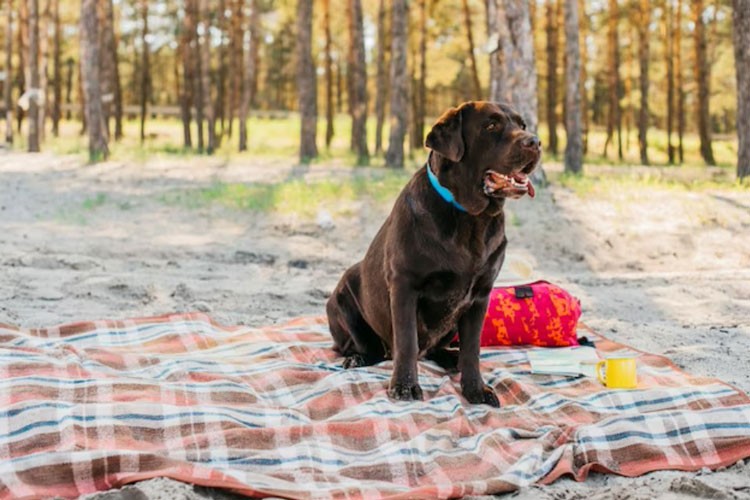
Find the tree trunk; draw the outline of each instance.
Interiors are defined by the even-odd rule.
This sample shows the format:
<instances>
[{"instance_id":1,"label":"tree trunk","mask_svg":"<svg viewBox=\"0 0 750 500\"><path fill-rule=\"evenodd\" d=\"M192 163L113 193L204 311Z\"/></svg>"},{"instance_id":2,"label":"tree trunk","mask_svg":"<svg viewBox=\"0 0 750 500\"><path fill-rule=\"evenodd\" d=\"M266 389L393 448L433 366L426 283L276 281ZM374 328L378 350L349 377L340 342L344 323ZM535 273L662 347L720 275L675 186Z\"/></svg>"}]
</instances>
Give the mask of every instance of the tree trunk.
<instances>
[{"instance_id":1,"label":"tree trunk","mask_svg":"<svg viewBox=\"0 0 750 500\"><path fill-rule=\"evenodd\" d=\"M115 125L114 139L118 141L123 137L122 112L122 91L120 82L117 43L117 38L115 34L115 24L113 0L105 0L102 4L103 10L102 37L103 41L102 50L102 91L105 96L107 123L109 122L109 117L114 111Z\"/></svg>"},{"instance_id":2,"label":"tree trunk","mask_svg":"<svg viewBox=\"0 0 750 500\"><path fill-rule=\"evenodd\" d=\"M145 140L145 125L150 82L149 44L147 39L149 35L148 20L148 0L141 0L142 38L141 42L142 44L140 90L140 139L142 144Z\"/></svg>"},{"instance_id":3,"label":"tree trunk","mask_svg":"<svg viewBox=\"0 0 750 500\"><path fill-rule=\"evenodd\" d=\"M393 0L391 23L392 28L391 45L390 90L390 113L391 117L390 122L389 145L385 155L386 165L392 168L404 168L404 139L407 127L408 97L407 52L408 38L408 13L406 0Z\"/></svg>"},{"instance_id":4,"label":"tree trunk","mask_svg":"<svg viewBox=\"0 0 750 500\"><path fill-rule=\"evenodd\" d=\"M60 0L54 0L52 14L54 27L53 50L53 100L54 98L52 113L52 133L56 138L59 134L59 122L61 118L62 82L61 41L61 26L59 8L59 4Z\"/></svg>"},{"instance_id":5,"label":"tree trunk","mask_svg":"<svg viewBox=\"0 0 750 500\"><path fill-rule=\"evenodd\" d=\"M19 0L18 15L18 57L19 63L16 82L19 96L23 95L27 90L29 78L27 74L29 70L27 63L29 48L29 17L28 8L29 4L28 0ZM17 102L16 109L16 124L19 135L22 134L22 125L26 112Z\"/></svg>"},{"instance_id":6,"label":"tree trunk","mask_svg":"<svg viewBox=\"0 0 750 500\"><path fill-rule=\"evenodd\" d=\"M586 4L584 0L578 0L579 21L581 33L580 40L584 41L580 45L581 65L580 86L582 117L583 155L587 154L588 148L589 114L589 106L588 91L586 87L586 82L588 78L587 66L588 60L587 35L590 30L589 23L585 8Z\"/></svg>"},{"instance_id":7,"label":"tree trunk","mask_svg":"<svg viewBox=\"0 0 750 500\"><path fill-rule=\"evenodd\" d=\"M667 129L667 144L668 162L670 165L675 163L675 149L672 141L672 137L674 121L674 100L675 96L674 87L674 48L673 5L671 0L665 0L664 13L664 32L665 54L665 61L667 77L667 117L666 121Z\"/></svg>"},{"instance_id":8,"label":"tree trunk","mask_svg":"<svg viewBox=\"0 0 750 500\"><path fill-rule=\"evenodd\" d=\"M313 0L297 0L297 47L298 51L297 74L299 101L299 109L301 117L300 142L300 148L299 157L302 164L308 163L317 156L316 134L317 118L317 83L314 62L312 55L312 36Z\"/></svg>"},{"instance_id":9,"label":"tree trunk","mask_svg":"<svg viewBox=\"0 0 750 500\"><path fill-rule=\"evenodd\" d=\"M28 116L29 120L28 135L28 152L40 152L39 121L39 109L41 93L40 85L39 64L39 0L29 0L29 57L28 55L30 87L27 91L29 98Z\"/></svg>"},{"instance_id":10,"label":"tree trunk","mask_svg":"<svg viewBox=\"0 0 750 500\"><path fill-rule=\"evenodd\" d=\"M557 21L557 2L560 0L547 0L546 13L547 22L546 31L547 65L547 118L549 129L549 137L548 150L557 157L558 151L557 124L557 74L558 51L559 29Z\"/></svg>"},{"instance_id":11,"label":"tree trunk","mask_svg":"<svg viewBox=\"0 0 750 500\"><path fill-rule=\"evenodd\" d=\"M583 153L582 123L580 73L579 25L578 12L578 0L564 0L564 25L566 45L566 73L565 77L566 95L566 115L565 119L566 135L566 144L564 160L564 167L566 172L578 174L582 171Z\"/></svg>"},{"instance_id":12,"label":"tree trunk","mask_svg":"<svg viewBox=\"0 0 750 500\"><path fill-rule=\"evenodd\" d=\"M734 50L736 70L737 88L737 129L739 145L738 152L737 177L741 180L750 177L750 0L733 0L733 15Z\"/></svg>"},{"instance_id":13,"label":"tree trunk","mask_svg":"<svg viewBox=\"0 0 750 500\"><path fill-rule=\"evenodd\" d=\"M191 120L192 118L191 108L195 102L193 93L195 74L193 60L195 38L194 13L191 8L190 3L186 1L185 3L182 29L180 35L180 51L182 66L182 92L180 96L181 110L181 117L183 128L183 147L187 149L192 148Z\"/></svg>"},{"instance_id":14,"label":"tree trunk","mask_svg":"<svg viewBox=\"0 0 750 500\"><path fill-rule=\"evenodd\" d=\"M715 165L711 141L709 101L710 97L710 66L707 56L707 43L705 33L705 25L703 20L704 6L703 0L693 0L693 10L695 57L695 79L697 86L697 94L696 109L701 155L707 165Z\"/></svg>"},{"instance_id":15,"label":"tree trunk","mask_svg":"<svg viewBox=\"0 0 750 500\"><path fill-rule=\"evenodd\" d=\"M228 114L228 138L232 139L233 133L233 125L236 111L239 107L241 82L243 73L244 63L244 32L243 27L244 17L243 12L244 4L244 0L232 0L231 34L229 48L229 61L230 69L229 73L230 85L230 91L227 108Z\"/></svg>"},{"instance_id":16,"label":"tree trunk","mask_svg":"<svg viewBox=\"0 0 750 500\"><path fill-rule=\"evenodd\" d=\"M648 103L649 81L648 71L649 65L649 36L650 38L649 26L651 22L651 6L649 0L640 0L639 4L640 10L638 33L639 33L639 72L640 94L640 104L638 124L639 133L638 134L639 142L640 160L643 165L649 165L648 154L648 147L647 134L649 122L649 107Z\"/></svg>"},{"instance_id":17,"label":"tree trunk","mask_svg":"<svg viewBox=\"0 0 750 500\"><path fill-rule=\"evenodd\" d=\"M261 5L259 0L252 0L253 9L250 18L250 44L249 49L251 53L249 57L252 57L252 66L253 70L251 75L250 102L251 107L258 105L257 99L258 93L258 80L261 68L260 49L262 45Z\"/></svg>"},{"instance_id":18,"label":"tree trunk","mask_svg":"<svg viewBox=\"0 0 750 500\"><path fill-rule=\"evenodd\" d=\"M420 25L419 29L420 33L419 50L419 78L415 79L414 94L413 139L413 146L414 150L422 150L424 143L424 125L426 109L426 59L427 29L427 0L419 0L420 14ZM417 57L414 57L414 64L416 68ZM481 94L477 94L477 98L481 98ZM474 83L478 84L478 80Z\"/></svg>"},{"instance_id":19,"label":"tree trunk","mask_svg":"<svg viewBox=\"0 0 750 500\"><path fill-rule=\"evenodd\" d=\"M97 0L82 0L81 9L82 57L81 56L82 77L86 104L85 111L88 124L89 146L89 159L93 162L106 159L109 154L102 107L99 72L99 44L97 6Z\"/></svg>"},{"instance_id":20,"label":"tree trunk","mask_svg":"<svg viewBox=\"0 0 750 500\"><path fill-rule=\"evenodd\" d=\"M380 0L378 12L377 59L376 94L375 110L376 118L375 147L375 153L378 154L382 152L382 132L385 115L385 107L388 91L388 82L386 70L386 52L387 48L386 37L386 4L385 0Z\"/></svg>"},{"instance_id":21,"label":"tree trunk","mask_svg":"<svg viewBox=\"0 0 750 500\"><path fill-rule=\"evenodd\" d=\"M677 0L677 11L675 25L675 39L674 43L675 57L675 66L677 109L678 156L680 164L684 163L684 156L683 139L685 128L685 100L684 81L682 63L682 39L681 41L683 5L682 0Z\"/></svg>"},{"instance_id":22,"label":"tree trunk","mask_svg":"<svg viewBox=\"0 0 750 500\"><path fill-rule=\"evenodd\" d=\"M80 106L81 126L80 135L86 134L87 130L86 94L84 81L85 75L83 67L83 57L80 58L78 68L78 93ZM101 96L101 88L99 87L99 93ZM83 41L81 41L81 46L83 46ZM81 37L84 35L81 32Z\"/></svg>"},{"instance_id":23,"label":"tree trunk","mask_svg":"<svg viewBox=\"0 0 750 500\"><path fill-rule=\"evenodd\" d=\"M499 71L500 69L500 52L497 45L498 29L497 0L485 0L486 27L488 43L495 48L489 52L489 83L488 87L489 91L489 96L497 95L496 87L500 77Z\"/></svg>"},{"instance_id":24,"label":"tree trunk","mask_svg":"<svg viewBox=\"0 0 750 500\"><path fill-rule=\"evenodd\" d=\"M12 88L13 75L12 60L12 49L13 45L12 41L13 33L13 0L7 0L7 22L5 36L5 66L6 78L4 82L3 89L4 93L3 97L5 108L6 119L5 142L9 145L13 143L13 111Z\"/></svg>"},{"instance_id":25,"label":"tree trunk","mask_svg":"<svg viewBox=\"0 0 750 500\"><path fill-rule=\"evenodd\" d=\"M349 69L351 73L350 85L352 122L351 148L357 154L357 165L367 165L369 161L369 155L367 143L367 107L368 103L367 86L367 77L364 40L362 7L361 0L348 0L349 12L349 32L350 36Z\"/></svg>"},{"instance_id":26,"label":"tree trunk","mask_svg":"<svg viewBox=\"0 0 750 500\"><path fill-rule=\"evenodd\" d=\"M616 128L618 131L618 140L620 157L622 157L622 151L620 134L621 126L621 114L619 90L620 84L620 77L619 73L620 59L618 27L619 15L619 8L617 0L609 0L608 39L608 58L609 66L608 71L609 75L609 110L607 124L607 131L603 155L607 156L608 147L612 140Z\"/></svg>"},{"instance_id":27,"label":"tree trunk","mask_svg":"<svg viewBox=\"0 0 750 500\"><path fill-rule=\"evenodd\" d=\"M326 147L329 148L334 134L334 125L333 121L334 117L333 86L333 70L332 47L332 39L330 21L330 0L323 0L323 28L325 41L324 54L325 73L326 111L326 130L325 139Z\"/></svg>"},{"instance_id":28,"label":"tree trunk","mask_svg":"<svg viewBox=\"0 0 750 500\"><path fill-rule=\"evenodd\" d=\"M49 58L49 23L51 15L51 0L43 0L43 8L39 17L39 93L38 126L39 140L40 144L44 142L46 135L46 121L49 114L48 111L49 104L48 94L49 80L47 71Z\"/></svg>"},{"instance_id":29,"label":"tree trunk","mask_svg":"<svg viewBox=\"0 0 750 500\"><path fill-rule=\"evenodd\" d=\"M66 92L65 103L72 107L72 91L73 75L74 61L71 57L66 60L67 71L66 80ZM66 119L71 120L72 115L69 107L66 113Z\"/></svg>"},{"instance_id":30,"label":"tree trunk","mask_svg":"<svg viewBox=\"0 0 750 500\"><path fill-rule=\"evenodd\" d=\"M216 119L219 126L219 133L216 138L216 147L218 148L221 142L221 138L225 132L225 117L227 74L227 48L225 39L226 31L226 5L225 0L219 0L217 16L217 26L219 33L218 57L219 61L217 76L218 80L216 84L217 88L215 107Z\"/></svg>"},{"instance_id":31,"label":"tree trunk","mask_svg":"<svg viewBox=\"0 0 750 500\"><path fill-rule=\"evenodd\" d=\"M204 104L205 100L203 94L203 74L201 60L201 52L200 41L197 30L199 13L198 6L198 0L185 0L185 22L191 41L187 56L190 60L185 67L189 68L192 85L191 89L192 97L192 103L195 109L195 118L197 134L198 148L198 153L203 153L205 145L204 136Z\"/></svg>"},{"instance_id":32,"label":"tree trunk","mask_svg":"<svg viewBox=\"0 0 750 500\"><path fill-rule=\"evenodd\" d=\"M208 138L206 152L212 155L216 147L215 112L212 99L211 86L211 56L210 47L211 43L210 34L210 13L208 0L199 0L199 14L198 18L203 28L200 42L201 78L201 85L204 111L207 124L207 134Z\"/></svg>"},{"instance_id":33,"label":"tree trunk","mask_svg":"<svg viewBox=\"0 0 750 500\"><path fill-rule=\"evenodd\" d=\"M337 97L336 99L337 105L337 112L341 113L343 110L343 83L342 68L341 59L339 58L336 64L336 85L337 89L336 93Z\"/></svg>"},{"instance_id":34,"label":"tree trunk","mask_svg":"<svg viewBox=\"0 0 750 500\"><path fill-rule=\"evenodd\" d=\"M513 105L525 121L529 131L536 134L538 130L538 120L537 77L533 41L530 18L529 0L507 0L497 4L498 47L500 54L498 79L492 87L494 92L491 97L493 101L504 101ZM539 183L546 183L545 175L542 168L538 168L531 177Z\"/></svg>"},{"instance_id":35,"label":"tree trunk","mask_svg":"<svg viewBox=\"0 0 750 500\"><path fill-rule=\"evenodd\" d=\"M259 35L257 32L260 27L260 19L259 0L254 0L251 2L250 27L250 45L246 53L246 58L244 63L242 83L242 93L239 123L240 128L239 135L239 150L243 151L247 150L247 118L249 109L253 101L253 83L257 70L255 54L257 54L257 47L255 47L259 40Z\"/></svg>"},{"instance_id":36,"label":"tree trunk","mask_svg":"<svg viewBox=\"0 0 750 500\"><path fill-rule=\"evenodd\" d=\"M468 45L468 50L470 65L472 73L472 81L473 85L474 99L481 99L483 94L482 93L478 72L475 54L475 48L471 16L471 12L469 7L468 0L462 0L465 26ZM425 11L424 6L422 3L422 10Z\"/></svg>"},{"instance_id":37,"label":"tree trunk","mask_svg":"<svg viewBox=\"0 0 750 500\"><path fill-rule=\"evenodd\" d=\"M499 78L496 87L496 94L492 96L492 100L508 102L515 107L527 123L527 129L536 134L538 127L538 101L536 93L537 83L537 76L534 60L534 51L529 14L529 5L528 0L508 0L497 4L499 42L499 50L501 50Z\"/></svg>"}]
</instances>

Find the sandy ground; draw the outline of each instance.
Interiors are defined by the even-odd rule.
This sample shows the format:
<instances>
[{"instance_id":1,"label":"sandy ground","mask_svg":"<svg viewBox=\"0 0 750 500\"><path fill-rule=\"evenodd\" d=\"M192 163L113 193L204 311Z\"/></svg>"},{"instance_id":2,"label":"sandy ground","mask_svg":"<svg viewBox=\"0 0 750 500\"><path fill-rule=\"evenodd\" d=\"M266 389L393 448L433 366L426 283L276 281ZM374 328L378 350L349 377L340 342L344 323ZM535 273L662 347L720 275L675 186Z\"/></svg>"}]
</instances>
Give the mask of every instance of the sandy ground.
<instances>
[{"instance_id":1,"label":"sandy ground","mask_svg":"<svg viewBox=\"0 0 750 500\"><path fill-rule=\"evenodd\" d=\"M333 215L333 228L302 217L238 211L215 205L191 209L162 201L165 193L209 186L216 181L243 182L354 175L349 169L318 166L307 169L293 168L288 162L264 160L250 165L213 159L177 159L133 166L113 162L82 168L77 159L0 152L0 322L29 326L41 326L83 319L140 316L174 311L203 310L225 323L268 324L294 316L323 313L326 297L346 267L361 257L390 207L367 201L352 202L348 215ZM606 336L653 353L665 355L693 374L717 377L750 392L750 191L715 190L696 192L653 187L618 189L582 196L559 186L540 191L538 198L509 203L509 261L531 264L534 275L561 284L582 299L585 321ZM534 488L514 494L523 498L750 498L750 464L741 463L717 473L660 472L634 479L594 474L585 484L562 479L550 487ZM218 498L218 493L159 479L98 498ZM356 175L378 175L361 169Z\"/></svg>"}]
</instances>

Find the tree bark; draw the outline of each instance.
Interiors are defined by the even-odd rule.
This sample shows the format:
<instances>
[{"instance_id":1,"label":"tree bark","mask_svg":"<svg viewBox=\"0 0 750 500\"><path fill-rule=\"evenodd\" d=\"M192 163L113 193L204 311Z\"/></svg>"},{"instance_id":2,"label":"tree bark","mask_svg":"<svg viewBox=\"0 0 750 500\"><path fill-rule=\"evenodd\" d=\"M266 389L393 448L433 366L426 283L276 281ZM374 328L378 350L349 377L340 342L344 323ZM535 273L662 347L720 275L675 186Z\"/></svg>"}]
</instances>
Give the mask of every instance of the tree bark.
<instances>
[{"instance_id":1,"label":"tree bark","mask_svg":"<svg viewBox=\"0 0 750 500\"><path fill-rule=\"evenodd\" d=\"M29 101L28 116L29 120L28 135L28 152L40 152L39 114L41 92L40 85L39 62L39 0L29 0L29 75L30 85L27 91L29 95Z\"/></svg>"},{"instance_id":2,"label":"tree bark","mask_svg":"<svg viewBox=\"0 0 750 500\"><path fill-rule=\"evenodd\" d=\"M243 39L244 33L242 29L243 15L242 11L244 2L241 0L230 0L231 17L229 21L228 67L227 72L229 90L226 102L227 124L227 135L230 140L233 134L235 113L239 105L239 93L242 70L244 63L244 48Z\"/></svg>"},{"instance_id":3,"label":"tree bark","mask_svg":"<svg viewBox=\"0 0 750 500\"><path fill-rule=\"evenodd\" d=\"M141 73L140 76L140 139L142 144L145 140L145 125L150 82L150 53L149 44L147 40L149 35L148 20L148 0L141 0L142 37Z\"/></svg>"},{"instance_id":4,"label":"tree bark","mask_svg":"<svg viewBox=\"0 0 750 500\"><path fill-rule=\"evenodd\" d=\"M80 135L86 134L87 130L86 97L86 93L84 89L84 79L83 62L81 57L78 66L78 82L77 89L79 98L80 108L81 124ZM81 46L83 46L83 42L81 40ZM81 32L81 38L83 35Z\"/></svg>"},{"instance_id":5,"label":"tree bark","mask_svg":"<svg viewBox=\"0 0 750 500\"><path fill-rule=\"evenodd\" d=\"M217 15L217 25L219 33L218 60L218 69L217 74L218 80L216 84L217 89L215 107L216 119L219 126L219 132L216 138L216 147L220 147L221 139L225 131L226 106L227 66L227 46L225 38L227 30L226 21L226 0L219 0Z\"/></svg>"},{"instance_id":6,"label":"tree bark","mask_svg":"<svg viewBox=\"0 0 750 500\"><path fill-rule=\"evenodd\" d=\"M259 0L253 0L251 3L251 10L249 23L250 33L250 45L245 54L246 58L244 62L242 84L242 96L241 100L239 124L240 128L239 135L239 150L243 151L247 150L247 120L249 109L253 101L253 94L254 90L253 83L257 70L257 60L255 56L257 49L256 45L259 41L260 19Z\"/></svg>"},{"instance_id":7,"label":"tree bark","mask_svg":"<svg viewBox=\"0 0 750 500\"><path fill-rule=\"evenodd\" d=\"M588 76L587 66L588 60L587 35L590 30L588 18L585 8L586 4L584 0L578 0L579 20L581 33L580 40L584 41L580 44L581 64L580 87L582 114L583 123L582 126L583 155L587 154L588 148L589 114L589 106L588 91L586 87Z\"/></svg>"},{"instance_id":8,"label":"tree bark","mask_svg":"<svg viewBox=\"0 0 750 500\"><path fill-rule=\"evenodd\" d=\"M302 164L308 163L317 156L316 134L317 118L317 82L314 61L312 55L312 38L313 0L297 0L297 48L298 52L297 77L299 100L299 109L301 117L300 142L299 158Z\"/></svg>"},{"instance_id":9,"label":"tree bark","mask_svg":"<svg viewBox=\"0 0 750 500\"><path fill-rule=\"evenodd\" d=\"M66 78L66 83L65 102L70 106L72 105L72 90L74 61L71 57L66 60L67 71ZM72 114L69 106L66 112L66 119L71 121Z\"/></svg>"},{"instance_id":10,"label":"tree bark","mask_svg":"<svg viewBox=\"0 0 750 500\"><path fill-rule=\"evenodd\" d=\"M323 0L323 27L325 42L324 52L325 92L326 99L325 103L326 109L326 130L325 139L326 147L329 148L334 134L334 128L333 75L332 40L330 21L330 0Z\"/></svg>"},{"instance_id":11,"label":"tree bark","mask_svg":"<svg viewBox=\"0 0 750 500\"><path fill-rule=\"evenodd\" d=\"M537 72L536 74L533 40L531 29L528 0L508 0L497 5L499 50L501 50L499 78L495 88L496 93L492 96L492 100L508 102L514 106L527 123L527 129L536 134L538 126Z\"/></svg>"},{"instance_id":12,"label":"tree bark","mask_svg":"<svg viewBox=\"0 0 750 500\"><path fill-rule=\"evenodd\" d=\"M380 0L378 9L377 46L376 100L375 105L376 122L375 141L375 153L378 154L382 152L382 132L385 115L385 105L388 93L388 82L386 70L386 54L387 48L386 35L387 31L386 26L386 4L385 0Z\"/></svg>"},{"instance_id":13,"label":"tree bark","mask_svg":"<svg viewBox=\"0 0 750 500\"><path fill-rule=\"evenodd\" d=\"M486 25L488 44L490 44L495 48L488 54L490 67L489 76L490 80L488 85L490 97L498 94L496 87L501 77L500 72L500 56L501 52L497 43L498 37L498 27L497 0L485 0Z\"/></svg>"},{"instance_id":14,"label":"tree bark","mask_svg":"<svg viewBox=\"0 0 750 500\"><path fill-rule=\"evenodd\" d=\"M192 140L191 125L192 115L191 108L195 102L193 92L195 73L192 55L194 51L195 35L194 16L189 2L185 2L182 28L180 34L180 53L182 65L182 77L183 81L180 98L181 108L181 117L183 128L183 147L187 149L192 148Z\"/></svg>"},{"instance_id":15,"label":"tree bark","mask_svg":"<svg viewBox=\"0 0 750 500\"><path fill-rule=\"evenodd\" d=\"M13 109L12 90L13 74L12 59L13 37L13 0L7 0L7 20L5 36L5 66L6 78L3 86L6 124L5 133L5 142L9 145L13 143Z\"/></svg>"},{"instance_id":16,"label":"tree bark","mask_svg":"<svg viewBox=\"0 0 750 500\"><path fill-rule=\"evenodd\" d=\"M581 88L579 80L581 72L580 64L578 0L564 0L564 24L566 44L566 73L565 77L566 87L566 110L565 123L567 139L564 160L564 167L566 172L578 174L582 171L583 153L581 96Z\"/></svg>"},{"instance_id":17,"label":"tree bark","mask_svg":"<svg viewBox=\"0 0 750 500\"><path fill-rule=\"evenodd\" d=\"M48 115L49 101L48 97L49 77L48 73L49 49L49 24L51 16L51 0L43 0L43 8L39 16L39 77L40 81L39 86L39 97L38 124L39 140L40 144L44 142L46 135L46 123Z\"/></svg>"},{"instance_id":18,"label":"tree bark","mask_svg":"<svg viewBox=\"0 0 750 500\"><path fill-rule=\"evenodd\" d=\"M404 139L407 129L408 91L407 56L408 34L407 28L408 16L406 0L393 0L392 6L391 29L391 57L390 78L391 82L390 109L390 124L389 143L385 158L387 166L393 168L404 168Z\"/></svg>"},{"instance_id":19,"label":"tree bark","mask_svg":"<svg viewBox=\"0 0 750 500\"><path fill-rule=\"evenodd\" d=\"M200 35L201 85L204 111L207 125L207 134L208 138L206 152L212 155L216 147L215 112L212 97L211 88L211 59L210 44L211 46L210 33L211 17L208 0L199 0L199 14L198 18L203 27L201 37Z\"/></svg>"},{"instance_id":20,"label":"tree bark","mask_svg":"<svg viewBox=\"0 0 750 500\"><path fill-rule=\"evenodd\" d=\"M107 122L109 122L109 117L114 111L115 126L114 137L117 142L123 137L123 115L122 92L119 73L118 42L115 32L114 6L112 0L106 0L102 3L103 13L102 36L103 40L102 51L102 67L105 72L102 76L103 93L108 95L106 100Z\"/></svg>"},{"instance_id":21,"label":"tree bark","mask_svg":"<svg viewBox=\"0 0 750 500\"><path fill-rule=\"evenodd\" d=\"M664 32L665 54L665 62L667 77L667 116L666 120L667 136L667 144L668 162L670 165L675 163L675 149L672 140L674 125L674 101L675 97L674 86L674 56L675 50L674 46L673 7L671 0L665 0L664 4Z\"/></svg>"},{"instance_id":22,"label":"tree bark","mask_svg":"<svg viewBox=\"0 0 750 500\"><path fill-rule=\"evenodd\" d=\"M97 8L97 0L82 0L81 11L82 55L81 60L82 76L85 98L85 113L88 124L89 146L89 159L93 162L105 159L109 155L101 98L99 67L99 44Z\"/></svg>"},{"instance_id":23,"label":"tree bark","mask_svg":"<svg viewBox=\"0 0 750 500\"><path fill-rule=\"evenodd\" d=\"M739 145L738 151L737 176L741 181L750 177L750 0L733 0L733 24L734 52L735 56L737 89L737 129Z\"/></svg>"},{"instance_id":24,"label":"tree bark","mask_svg":"<svg viewBox=\"0 0 750 500\"><path fill-rule=\"evenodd\" d=\"M367 70L366 66L362 7L361 0L348 0L349 12L349 32L350 36L349 69L351 76L350 96L351 102L352 124L351 149L357 154L357 165L367 165L369 161L369 153L367 143L367 108L368 104L367 85Z\"/></svg>"},{"instance_id":25,"label":"tree bark","mask_svg":"<svg viewBox=\"0 0 750 500\"><path fill-rule=\"evenodd\" d=\"M559 34L557 8L557 2L560 0L547 0L546 13L547 22L546 31L547 67L547 119L549 130L549 137L548 150L557 157L558 151L557 124L557 97L558 93L557 82L558 46Z\"/></svg>"},{"instance_id":26,"label":"tree bark","mask_svg":"<svg viewBox=\"0 0 750 500\"><path fill-rule=\"evenodd\" d=\"M495 101L504 101L512 104L523 118L529 131L536 134L538 130L537 74L536 70L533 40L531 28L529 0L507 0L497 3L498 48L500 52L498 79L493 86L494 93L491 97ZM540 184L546 183L545 171L539 166L531 177Z\"/></svg>"},{"instance_id":27,"label":"tree bark","mask_svg":"<svg viewBox=\"0 0 750 500\"><path fill-rule=\"evenodd\" d=\"M682 38L681 40L683 5L682 0L677 0L677 6L675 26L675 39L674 43L675 51L675 70L677 97L677 123L678 145L678 155L680 164L684 163L684 155L683 140L685 129L685 100L684 81L682 63Z\"/></svg>"},{"instance_id":28,"label":"tree bark","mask_svg":"<svg viewBox=\"0 0 750 500\"><path fill-rule=\"evenodd\" d=\"M649 0L639 0L639 25L638 29L639 37L639 73L640 95L640 104L638 124L639 134L638 133L639 142L640 160L643 165L649 165L648 154L648 145L647 136L649 121L649 107L648 103L649 81L648 71L649 65L649 36L650 38L649 26L651 22L651 6Z\"/></svg>"},{"instance_id":29,"label":"tree bark","mask_svg":"<svg viewBox=\"0 0 750 500\"><path fill-rule=\"evenodd\" d=\"M28 65L29 39L29 25L28 0L19 0L18 13L18 36L17 49L19 63L16 81L19 97L26 92L29 79L27 74L29 70ZM16 106L16 125L19 135L22 134L22 125L26 112L18 103Z\"/></svg>"},{"instance_id":30,"label":"tree bark","mask_svg":"<svg viewBox=\"0 0 750 500\"><path fill-rule=\"evenodd\" d=\"M419 42L419 77L415 78L414 93L413 124L413 150L422 150L424 143L424 127L426 108L426 77L427 13L427 0L419 0L419 13L420 17L419 26L420 37ZM417 59L415 56L413 63L416 69ZM477 98L481 98L481 94L477 94ZM478 85L478 80L474 83Z\"/></svg>"},{"instance_id":31,"label":"tree bark","mask_svg":"<svg viewBox=\"0 0 750 500\"><path fill-rule=\"evenodd\" d=\"M469 7L468 0L462 0L465 26L468 45L468 51L472 76L474 99L481 99L483 94L482 93L478 72L475 54L475 47L471 16L471 12ZM422 5L422 10L424 10L424 5Z\"/></svg>"},{"instance_id":32,"label":"tree bark","mask_svg":"<svg viewBox=\"0 0 750 500\"><path fill-rule=\"evenodd\" d=\"M61 118L62 82L61 39L61 26L59 8L59 4L60 0L54 0L52 13L54 26L53 51L53 100L54 98L52 113L52 133L56 138L59 134L59 122Z\"/></svg>"},{"instance_id":33,"label":"tree bark","mask_svg":"<svg viewBox=\"0 0 750 500\"><path fill-rule=\"evenodd\" d=\"M704 6L703 0L694 0L692 4L693 8L693 20L695 25L694 34L695 58L695 79L697 86L697 94L696 109L701 155L707 165L715 165L711 141L709 100L710 96L710 66L707 56L707 44L705 32L705 24L703 20Z\"/></svg>"},{"instance_id":34,"label":"tree bark","mask_svg":"<svg viewBox=\"0 0 750 500\"><path fill-rule=\"evenodd\" d=\"M620 73L619 75L620 57L618 28L619 14L618 0L609 0L608 39L609 79L609 108L607 124L607 134L605 142L603 156L607 156L608 147L614 136L615 128L618 132L618 153L622 160L621 121L621 114L619 90L620 84Z\"/></svg>"},{"instance_id":35,"label":"tree bark","mask_svg":"<svg viewBox=\"0 0 750 500\"><path fill-rule=\"evenodd\" d=\"M185 0L186 18L186 22L189 26L192 43L190 47L189 54L191 61L189 66L192 72L192 89L193 104L195 108L195 118L197 131L198 151L203 154L205 148L204 133L204 119L205 103L203 81L203 71L201 57L202 53L201 46L201 41L198 35L199 9L198 0Z\"/></svg>"}]
</instances>

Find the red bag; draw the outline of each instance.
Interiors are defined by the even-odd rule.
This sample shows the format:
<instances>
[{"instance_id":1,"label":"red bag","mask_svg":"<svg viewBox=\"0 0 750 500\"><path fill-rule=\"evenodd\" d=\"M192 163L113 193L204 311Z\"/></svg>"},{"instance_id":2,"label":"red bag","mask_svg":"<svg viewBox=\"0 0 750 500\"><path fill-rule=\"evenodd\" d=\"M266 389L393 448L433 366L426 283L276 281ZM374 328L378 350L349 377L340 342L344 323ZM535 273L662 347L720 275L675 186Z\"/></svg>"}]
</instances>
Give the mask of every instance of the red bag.
<instances>
[{"instance_id":1,"label":"red bag","mask_svg":"<svg viewBox=\"0 0 750 500\"><path fill-rule=\"evenodd\" d=\"M578 346L576 328L581 312L580 301L561 288L546 281L539 281L525 285L492 288L488 308L481 334L481 346L493 346L530 345L546 347Z\"/></svg>"}]
</instances>

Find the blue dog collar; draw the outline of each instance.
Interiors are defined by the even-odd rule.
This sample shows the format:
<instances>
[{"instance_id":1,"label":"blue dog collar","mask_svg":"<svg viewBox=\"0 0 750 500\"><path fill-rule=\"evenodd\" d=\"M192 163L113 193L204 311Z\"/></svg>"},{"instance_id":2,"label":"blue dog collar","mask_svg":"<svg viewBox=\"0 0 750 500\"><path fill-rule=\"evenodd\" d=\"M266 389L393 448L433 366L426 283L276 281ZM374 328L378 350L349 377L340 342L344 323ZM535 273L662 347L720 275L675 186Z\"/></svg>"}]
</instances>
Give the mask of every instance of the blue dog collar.
<instances>
[{"instance_id":1,"label":"blue dog collar","mask_svg":"<svg viewBox=\"0 0 750 500\"><path fill-rule=\"evenodd\" d=\"M440 184L438 179L430 167L429 162L426 165L427 174L431 184L440 196L447 202L459 210L465 212L467 212L465 208L456 201L454 196L451 191Z\"/></svg>"}]
</instances>

